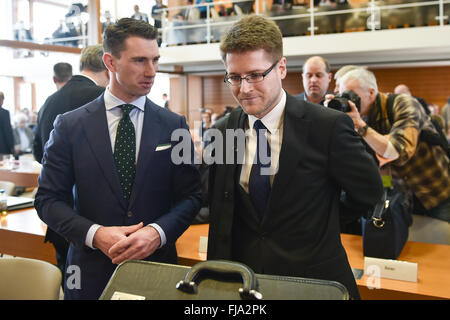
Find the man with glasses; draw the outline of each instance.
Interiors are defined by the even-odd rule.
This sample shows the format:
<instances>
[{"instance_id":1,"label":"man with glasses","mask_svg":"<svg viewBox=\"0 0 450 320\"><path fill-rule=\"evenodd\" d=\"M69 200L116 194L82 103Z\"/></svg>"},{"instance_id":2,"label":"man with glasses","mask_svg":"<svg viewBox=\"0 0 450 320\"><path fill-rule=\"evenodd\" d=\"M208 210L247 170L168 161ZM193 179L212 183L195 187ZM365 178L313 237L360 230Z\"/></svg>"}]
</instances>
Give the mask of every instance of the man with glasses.
<instances>
[{"instance_id":1,"label":"man with glasses","mask_svg":"<svg viewBox=\"0 0 450 320\"><path fill-rule=\"evenodd\" d=\"M353 126L351 119L344 113L325 108L295 98L283 91L282 82L287 73L286 60L282 51L282 34L275 23L260 16L248 16L236 23L224 37L220 48L226 71L225 80L240 106L233 110L228 117L218 122L216 127L223 136L223 150L216 150L215 154L223 154L223 161L216 161L210 168L210 223L208 249L208 259L224 259L242 262L258 273L332 280L342 283L348 290L352 298L359 298L359 293L340 238L339 219L339 196L342 188L347 193L347 202L360 209L359 214L365 214L382 196L382 183L377 166L365 149ZM245 129L245 148L237 147L229 148L237 136L230 134ZM229 159L236 159L230 164Z\"/></svg>"}]
</instances>

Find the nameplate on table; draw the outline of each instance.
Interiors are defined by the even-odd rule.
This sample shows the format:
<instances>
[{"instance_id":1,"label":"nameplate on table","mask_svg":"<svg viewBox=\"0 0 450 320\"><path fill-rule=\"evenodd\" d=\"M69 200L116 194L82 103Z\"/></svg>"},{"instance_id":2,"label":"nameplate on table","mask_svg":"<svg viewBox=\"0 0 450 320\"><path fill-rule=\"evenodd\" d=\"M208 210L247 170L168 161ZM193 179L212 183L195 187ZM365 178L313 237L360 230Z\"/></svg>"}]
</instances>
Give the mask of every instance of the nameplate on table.
<instances>
[{"instance_id":1,"label":"nameplate on table","mask_svg":"<svg viewBox=\"0 0 450 320\"><path fill-rule=\"evenodd\" d=\"M146 298L144 296L136 295L128 293L116 291L112 294L111 300L145 300Z\"/></svg>"},{"instance_id":2,"label":"nameplate on table","mask_svg":"<svg viewBox=\"0 0 450 320\"><path fill-rule=\"evenodd\" d=\"M413 282L417 282L418 278L418 264L416 263L409 262L397 260L384 259L368 257L364 257L364 275L372 277L378 277L397 280L408 281Z\"/></svg>"},{"instance_id":3,"label":"nameplate on table","mask_svg":"<svg viewBox=\"0 0 450 320\"><path fill-rule=\"evenodd\" d=\"M202 236L200 236L199 245L199 253L207 253L208 239L208 237Z\"/></svg>"}]
</instances>

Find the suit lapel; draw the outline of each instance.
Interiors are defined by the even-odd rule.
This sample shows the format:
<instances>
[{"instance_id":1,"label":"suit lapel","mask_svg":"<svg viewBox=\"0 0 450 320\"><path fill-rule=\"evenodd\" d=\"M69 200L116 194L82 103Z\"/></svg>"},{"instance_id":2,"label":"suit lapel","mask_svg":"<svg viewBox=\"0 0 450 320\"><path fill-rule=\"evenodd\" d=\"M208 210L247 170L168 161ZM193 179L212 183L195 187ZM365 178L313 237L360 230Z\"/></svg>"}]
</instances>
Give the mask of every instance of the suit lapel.
<instances>
[{"instance_id":1,"label":"suit lapel","mask_svg":"<svg viewBox=\"0 0 450 320\"><path fill-rule=\"evenodd\" d=\"M101 169L113 192L120 201L123 207L126 208L127 206L122 194L119 177L118 176L111 147L111 140L109 135L109 131L107 123L103 94L89 105L86 109L89 114L83 121L83 125L87 139L93 154L97 160L98 165Z\"/></svg>"},{"instance_id":2,"label":"suit lapel","mask_svg":"<svg viewBox=\"0 0 450 320\"><path fill-rule=\"evenodd\" d=\"M154 154L159 141L160 133L162 129L158 106L154 105L149 99L146 99L144 115L144 122L142 130L139 154L137 163L135 180L130 199L130 205L134 202L142 188L143 185L146 178L145 172L150 166L151 158Z\"/></svg>"},{"instance_id":3,"label":"suit lapel","mask_svg":"<svg viewBox=\"0 0 450 320\"><path fill-rule=\"evenodd\" d=\"M234 155L235 153L234 159L236 159L236 164L233 169L233 175L234 173L237 180L238 185L239 183L242 167L243 158L245 153L245 144L244 146L244 150L238 150L239 146L238 145L234 145ZM248 118L248 117L242 109L241 110L236 116L231 119L230 120L227 128L240 129L246 130L245 129L245 123ZM243 156L239 158L238 155L239 155Z\"/></svg>"},{"instance_id":4,"label":"suit lapel","mask_svg":"<svg viewBox=\"0 0 450 320\"><path fill-rule=\"evenodd\" d=\"M282 144L279 157L279 169L277 174L275 175L269 200L268 207L274 208L278 207L277 203L283 196L290 181L295 178L295 168L302 153L302 145L306 142L306 138L308 133L310 122L304 119L305 111L303 107L304 103L287 94L286 105L283 122L283 131ZM263 217L267 218L267 214Z\"/></svg>"}]
</instances>

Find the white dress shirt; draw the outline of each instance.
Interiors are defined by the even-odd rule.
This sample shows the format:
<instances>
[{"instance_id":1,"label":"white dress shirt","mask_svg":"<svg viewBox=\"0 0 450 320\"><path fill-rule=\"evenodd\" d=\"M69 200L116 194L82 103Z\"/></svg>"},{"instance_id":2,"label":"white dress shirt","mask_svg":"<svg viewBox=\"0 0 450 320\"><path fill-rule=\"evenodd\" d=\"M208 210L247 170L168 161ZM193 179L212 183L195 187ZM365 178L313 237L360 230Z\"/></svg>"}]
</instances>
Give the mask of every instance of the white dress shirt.
<instances>
[{"instance_id":1,"label":"white dress shirt","mask_svg":"<svg viewBox=\"0 0 450 320\"><path fill-rule=\"evenodd\" d=\"M110 91L108 86L105 91L104 95L105 109L112 149L114 152L114 148L118 125L122 116L123 112L119 106L126 103L113 95ZM129 115L132 122L135 128L136 142L136 163L138 159L143 126L146 97L143 96L130 103L135 106ZM93 246L93 240L95 233L101 226L97 224L93 224L88 231L85 242L85 244L91 248L95 249ZM149 225L153 227L158 231L161 239L161 243L160 247L166 243L166 237L164 232L159 225L153 223Z\"/></svg>"},{"instance_id":2,"label":"white dress shirt","mask_svg":"<svg viewBox=\"0 0 450 320\"><path fill-rule=\"evenodd\" d=\"M281 148L283 132L283 119L286 102L286 94L284 90L282 90L282 97L279 103L267 114L261 119L261 121L267 129L266 136L270 146L271 156L271 162L270 171L271 175L270 182L272 185L274 176L278 171L279 157ZM241 171L240 180L240 184L248 194L248 185L251 169L255 159L257 144L257 137L256 130L253 129L253 125L258 118L252 115L248 115L248 121L246 129L246 143L244 160Z\"/></svg>"}]
</instances>

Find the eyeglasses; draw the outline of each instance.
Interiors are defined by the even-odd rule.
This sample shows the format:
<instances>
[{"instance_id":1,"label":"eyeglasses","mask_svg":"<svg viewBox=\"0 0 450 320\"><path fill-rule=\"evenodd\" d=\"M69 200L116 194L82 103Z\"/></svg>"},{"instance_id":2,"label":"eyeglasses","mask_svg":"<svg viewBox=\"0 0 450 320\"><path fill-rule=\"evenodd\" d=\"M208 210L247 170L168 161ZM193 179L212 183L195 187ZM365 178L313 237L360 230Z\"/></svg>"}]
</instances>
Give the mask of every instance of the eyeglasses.
<instances>
[{"instance_id":1,"label":"eyeglasses","mask_svg":"<svg viewBox=\"0 0 450 320\"><path fill-rule=\"evenodd\" d=\"M244 77L243 77L236 75L229 76L227 72L224 77L224 82L232 86L239 86L242 84L242 80L244 79L249 83L255 83L263 81L266 76L271 72L273 68L277 65L278 61L272 65L269 69L262 73L253 73Z\"/></svg>"}]
</instances>

